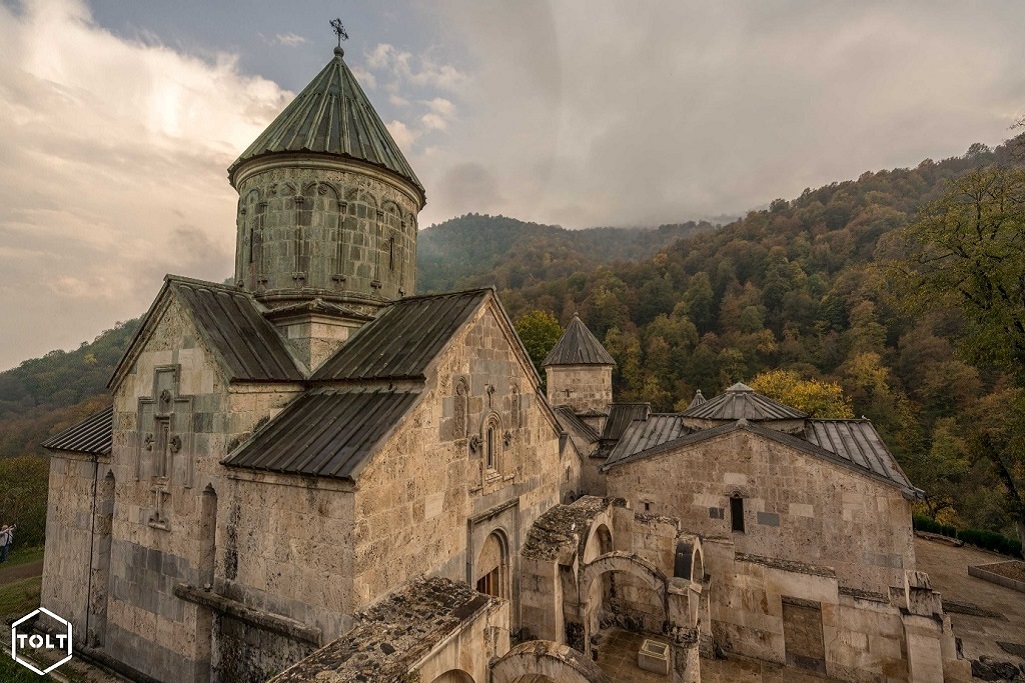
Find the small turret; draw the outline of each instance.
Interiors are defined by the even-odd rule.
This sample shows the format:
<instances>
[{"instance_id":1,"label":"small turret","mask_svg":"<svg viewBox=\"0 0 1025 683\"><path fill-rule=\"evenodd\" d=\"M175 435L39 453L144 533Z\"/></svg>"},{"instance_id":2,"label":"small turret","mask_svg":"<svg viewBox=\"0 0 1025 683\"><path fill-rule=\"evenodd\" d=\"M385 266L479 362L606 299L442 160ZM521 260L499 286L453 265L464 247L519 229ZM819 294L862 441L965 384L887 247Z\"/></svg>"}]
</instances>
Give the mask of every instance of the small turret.
<instances>
[{"instance_id":1,"label":"small turret","mask_svg":"<svg viewBox=\"0 0 1025 683\"><path fill-rule=\"evenodd\" d=\"M565 331L542 364L546 371L547 383L547 394L550 404L557 406L568 406L577 414L585 418L596 417L598 422L603 423L612 399L612 386L611 375L616 363L608 352L575 313Z\"/></svg>"}]
</instances>

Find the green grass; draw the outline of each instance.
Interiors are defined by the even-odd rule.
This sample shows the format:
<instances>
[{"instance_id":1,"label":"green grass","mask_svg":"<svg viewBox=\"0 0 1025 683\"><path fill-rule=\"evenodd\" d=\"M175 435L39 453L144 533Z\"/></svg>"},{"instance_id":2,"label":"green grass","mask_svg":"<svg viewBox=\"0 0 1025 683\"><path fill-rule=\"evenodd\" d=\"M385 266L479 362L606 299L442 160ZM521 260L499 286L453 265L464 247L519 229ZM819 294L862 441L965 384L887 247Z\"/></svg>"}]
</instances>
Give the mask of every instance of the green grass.
<instances>
[{"instance_id":1,"label":"green grass","mask_svg":"<svg viewBox=\"0 0 1025 683\"><path fill-rule=\"evenodd\" d=\"M35 547L15 548L8 557L6 562L0 565L0 569L39 561L43 559L44 550L43 546L33 546Z\"/></svg>"},{"instance_id":2,"label":"green grass","mask_svg":"<svg viewBox=\"0 0 1025 683\"><path fill-rule=\"evenodd\" d=\"M24 615L40 606L41 577L34 577L0 586L0 616L9 615L17 616ZM0 680L6 680L1 676Z\"/></svg>"},{"instance_id":3,"label":"green grass","mask_svg":"<svg viewBox=\"0 0 1025 683\"><path fill-rule=\"evenodd\" d=\"M11 659L9 651L4 653L0 654L0 681L7 683L52 683L54 679L47 675L41 676L17 663Z\"/></svg>"}]
</instances>

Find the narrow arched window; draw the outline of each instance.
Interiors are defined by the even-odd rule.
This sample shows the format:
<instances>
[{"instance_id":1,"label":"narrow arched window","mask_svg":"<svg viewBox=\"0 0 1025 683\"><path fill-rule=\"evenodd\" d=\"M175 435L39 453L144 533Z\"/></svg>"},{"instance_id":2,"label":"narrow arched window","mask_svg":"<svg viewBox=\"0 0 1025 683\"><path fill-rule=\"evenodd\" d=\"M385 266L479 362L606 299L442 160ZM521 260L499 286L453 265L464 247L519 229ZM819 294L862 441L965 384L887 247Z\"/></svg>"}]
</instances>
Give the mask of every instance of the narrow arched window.
<instances>
[{"instance_id":1,"label":"narrow arched window","mask_svg":"<svg viewBox=\"0 0 1025 683\"><path fill-rule=\"evenodd\" d=\"M492 470L497 469L495 446L495 430L493 425L489 425L486 431L486 441L485 445L486 453L486 465L487 469Z\"/></svg>"},{"instance_id":2,"label":"narrow arched window","mask_svg":"<svg viewBox=\"0 0 1025 683\"><path fill-rule=\"evenodd\" d=\"M742 533L745 531L744 516L744 499L738 494L734 494L730 499L731 525L732 531Z\"/></svg>"}]
</instances>

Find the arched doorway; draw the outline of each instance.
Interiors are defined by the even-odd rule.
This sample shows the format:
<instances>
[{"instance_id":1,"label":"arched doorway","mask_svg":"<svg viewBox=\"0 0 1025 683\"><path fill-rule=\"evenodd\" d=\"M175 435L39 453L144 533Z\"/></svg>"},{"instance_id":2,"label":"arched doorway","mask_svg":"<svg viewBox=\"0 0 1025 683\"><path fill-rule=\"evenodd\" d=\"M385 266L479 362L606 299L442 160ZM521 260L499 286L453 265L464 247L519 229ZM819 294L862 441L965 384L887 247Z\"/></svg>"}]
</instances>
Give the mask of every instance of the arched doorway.
<instances>
[{"instance_id":1,"label":"arched doorway","mask_svg":"<svg viewBox=\"0 0 1025 683\"><path fill-rule=\"evenodd\" d=\"M475 567L476 583L476 591L502 598L509 598L510 594L509 583L509 560L508 543L504 534L499 530L494 530L486 539L480 550Z\"/></svg>"}]
</instances>

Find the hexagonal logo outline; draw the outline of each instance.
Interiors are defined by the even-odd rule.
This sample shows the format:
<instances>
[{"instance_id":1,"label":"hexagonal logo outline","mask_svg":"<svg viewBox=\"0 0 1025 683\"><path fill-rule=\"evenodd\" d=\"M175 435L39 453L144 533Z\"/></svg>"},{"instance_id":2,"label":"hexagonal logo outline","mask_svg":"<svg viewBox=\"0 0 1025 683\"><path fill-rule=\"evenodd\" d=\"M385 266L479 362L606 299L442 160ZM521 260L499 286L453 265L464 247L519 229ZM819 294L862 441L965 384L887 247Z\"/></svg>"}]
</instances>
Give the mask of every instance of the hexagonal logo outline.
<instances>
[{"instance_id":1,"label":"hexagonal logo outline","mask_svg":"<svg viewBox=\"0 0 1025 683\"><path fill-rule=\"evenodd\" d=\"M11 655L13 660L25 667L40 675L45 675L72 659L73 655L72 648L72 624L67 620L43 607L39 607L11 624ZM67 656L59 661L42 670L18 656L17 637L17 627L24 622L39 614L41 611L67 627Z\"/></svg>"}]
</instances>

